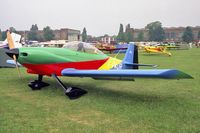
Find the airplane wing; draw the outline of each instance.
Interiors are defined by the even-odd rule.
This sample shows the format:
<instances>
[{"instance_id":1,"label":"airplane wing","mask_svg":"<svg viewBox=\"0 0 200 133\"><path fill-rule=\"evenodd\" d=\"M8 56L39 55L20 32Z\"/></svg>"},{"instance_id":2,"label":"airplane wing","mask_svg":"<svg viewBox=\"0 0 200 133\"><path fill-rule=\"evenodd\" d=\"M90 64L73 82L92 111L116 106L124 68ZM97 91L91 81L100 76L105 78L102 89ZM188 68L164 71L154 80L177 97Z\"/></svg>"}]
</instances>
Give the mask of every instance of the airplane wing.
<instances>
[{"instance_id":1,"label":"airplane wing","mask_svg":"<svg viewBox=\"0 0 200 133\"><path fill-rule=\"evenodd\" d=\"M99 50L105 51L109 51L122 50L126 50L128 48L99 48Z\"/></svg>"},{"instance_id":2,"label":"airplane wing","mask_svg":"<svg viewBox=\"0 0 200 133\"><path fill-rule=\"evenodd\" d=\"M6 60L6 63L14 66L16 65L14 60ZM18 67L19 66L23 66L21 64L17 62Z\"/></svg>"},{"instance_id":3,"label":"airplane wing","mask_svg":"<svg viewBox=\"0 0 200 133\"><path fill-rule=\"evenodd\" d=\"M81 70L71 69L67 68L67 69L62 70L62 72L61 72L63 76L78 77L90 77L94 78L103 77L130 77L137 78L135 77L148 78L157 78L174 79L188 78L192 78L191 76L185 73L175 69L163 69L155 70L157 69L136 70L127 70L123 69L117 70Z\"/></svg>"}]
</instances>

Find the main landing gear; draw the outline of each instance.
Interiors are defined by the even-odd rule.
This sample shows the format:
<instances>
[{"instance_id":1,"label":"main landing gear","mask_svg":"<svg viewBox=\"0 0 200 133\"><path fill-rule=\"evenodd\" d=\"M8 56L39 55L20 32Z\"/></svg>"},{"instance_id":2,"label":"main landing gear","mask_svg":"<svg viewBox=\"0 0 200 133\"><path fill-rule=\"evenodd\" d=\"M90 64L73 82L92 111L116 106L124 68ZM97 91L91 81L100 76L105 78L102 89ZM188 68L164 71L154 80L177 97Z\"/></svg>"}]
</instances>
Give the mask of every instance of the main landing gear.
<instances>
[{"instance_id":1,"label":"main landing gear","mask_svg":"<svg viewBox=\"0 0 200 133\"><path fill-rule=\"evenodd\" d=\"M56 78L56 80L59 84L64 90L65 95L67 96L71 99L76 99L87 93L88 92L80 88L74 87L66 87L55 74L52 74L52 76L55 80Z\"/></svg>"},{"instance_id":2,"label":"main landing gear","mask_svg":"<svg viewBox=\"0 0 200 133\"><path fill-rule=\"evenodd\" d=\"M52 74L52 76L59 84L64 90L65 95L69 97L71 99L76 99L87 93L88 92L80 88L74 87L66 87L55 74ZM28 85L31 89L32 87L32 90L39 90L44 87L49 86L49 84L42 81L43 75L38 75L38 80L35 80L29 83Z\"/></svg>"}]
</instances>

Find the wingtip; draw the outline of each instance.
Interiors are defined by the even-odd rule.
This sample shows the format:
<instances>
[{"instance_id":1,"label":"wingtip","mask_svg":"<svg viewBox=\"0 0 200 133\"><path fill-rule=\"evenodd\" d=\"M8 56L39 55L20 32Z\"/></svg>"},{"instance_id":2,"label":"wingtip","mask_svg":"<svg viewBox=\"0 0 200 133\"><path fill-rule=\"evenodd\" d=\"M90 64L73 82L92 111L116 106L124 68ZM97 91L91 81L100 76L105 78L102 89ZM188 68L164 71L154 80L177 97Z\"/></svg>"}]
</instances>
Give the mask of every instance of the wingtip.
<instances>
[{"instance_id":1,"label":"wingtip","mask_svg":"<svg viewBox=\"0 0 200 133\"><path fill-rule=\"evenodd\" d=\"M180 71L179 70L176 76L177 79L194 79L192 76L184 72Z\"/></svg>"},{"instance_id":2,"label":"wingtip","mask_svg":"<svg viewBox=\"0 0 200 133\"><path fill-rule=\"evenodd\" d=\"M190 75L186 73L176 69L169 69L165 71L163 72L165 73L162 73L163 78L174 79L192 79L194 78Z\"/></svg>"}]
</instances>

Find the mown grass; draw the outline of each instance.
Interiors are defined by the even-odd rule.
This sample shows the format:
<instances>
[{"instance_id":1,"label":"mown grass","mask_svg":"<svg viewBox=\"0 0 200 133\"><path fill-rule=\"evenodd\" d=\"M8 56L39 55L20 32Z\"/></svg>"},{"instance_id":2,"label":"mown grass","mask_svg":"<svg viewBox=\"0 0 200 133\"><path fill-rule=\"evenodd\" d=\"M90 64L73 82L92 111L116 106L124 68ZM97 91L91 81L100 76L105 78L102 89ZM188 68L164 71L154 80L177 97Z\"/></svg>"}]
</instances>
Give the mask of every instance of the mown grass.
<instances>
[{"instance_id":1,"label":"mown grass","mask_svg":"<svg viewBox=\"0 0 200 133\"><path fill-rule=\"evenodd\" d=\"M200 49L195 49L171 51L173 55L170 57L163 55L149 54L141 52L139 54L140 62L143 63L158 64L160 68L177 68L193 76L195 79L183 80L144 79L138 79L134 82L128 81L101 81L88 78L76 78L62 77L61 80L67 85L81 87L88 91L88 94L76 100L70 100L64 95L60 86L51 77L46 77L44 80L52 85L39 91L32 91L26 84L37 77L36 76L26 74L25 68L20 68L23 76L23 80L18 78L16 70L11 68L0 68L0 132L4 133L8 132L12 132L16 133L21 132L27 133L28 132L65 132L84 132L88 133L101 132L121 132L125 133L136 132L160 132L164 133L173 132L177 133L200 132L200 65ZM123 57L123 55L119 55L119 59Z\"/></svg>"}]
</instances>

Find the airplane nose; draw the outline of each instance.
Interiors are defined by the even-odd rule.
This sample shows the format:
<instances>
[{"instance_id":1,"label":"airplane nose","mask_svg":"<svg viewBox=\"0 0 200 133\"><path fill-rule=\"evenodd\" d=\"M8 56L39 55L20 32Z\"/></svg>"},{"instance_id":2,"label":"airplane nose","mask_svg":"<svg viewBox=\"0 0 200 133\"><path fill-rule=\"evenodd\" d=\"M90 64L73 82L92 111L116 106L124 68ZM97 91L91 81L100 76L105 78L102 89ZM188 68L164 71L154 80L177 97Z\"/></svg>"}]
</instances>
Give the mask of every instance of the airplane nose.
<instances>
[{"instance_id":1,"label":"airplane nose","mask_svg":"<svg viewBox=\"0 0 200 133\"><path fill-rule=\"evenodd\" d=\"M10 57L13 58L13 55L15 55L17 59L19 55L19 49L17 48L13 48L15 49L5 49L5 53Z\"/></svg>"}]
</instances>

